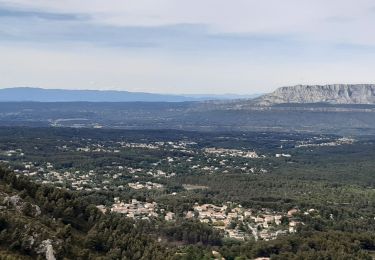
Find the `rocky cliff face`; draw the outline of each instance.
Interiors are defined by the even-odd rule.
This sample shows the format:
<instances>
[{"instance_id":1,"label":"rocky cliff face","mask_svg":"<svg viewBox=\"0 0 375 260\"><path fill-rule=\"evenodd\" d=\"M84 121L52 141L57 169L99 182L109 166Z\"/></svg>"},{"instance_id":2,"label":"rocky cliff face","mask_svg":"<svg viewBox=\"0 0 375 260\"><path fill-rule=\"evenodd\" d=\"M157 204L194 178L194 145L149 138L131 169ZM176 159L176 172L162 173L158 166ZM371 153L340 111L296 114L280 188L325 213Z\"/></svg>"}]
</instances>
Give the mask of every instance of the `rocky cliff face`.
<instances>
[{"instance_id":1,"label":"rocky cliff face","mask_svg":"<svg viewBox=\"0 0 375 260\"><path fill-rule=\"evenodd\" d=\"M345 84L336 84L332 85L300 85L289 87L281 87L272 93L264 95L254 100L257 105L269 105L285 103L318 103L341 104L375 104L375 85L371 84L357 84L353 85Z\"/></svg>"}]
</instances>

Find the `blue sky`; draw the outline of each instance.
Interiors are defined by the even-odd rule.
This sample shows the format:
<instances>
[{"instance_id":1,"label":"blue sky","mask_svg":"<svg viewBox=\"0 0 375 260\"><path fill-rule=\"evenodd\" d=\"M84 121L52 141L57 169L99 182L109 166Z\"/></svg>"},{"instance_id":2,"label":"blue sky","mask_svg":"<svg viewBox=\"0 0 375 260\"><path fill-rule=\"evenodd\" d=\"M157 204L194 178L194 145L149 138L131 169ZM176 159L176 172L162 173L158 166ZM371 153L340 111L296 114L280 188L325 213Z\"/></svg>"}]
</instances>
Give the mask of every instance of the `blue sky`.
<instances>
[{"instance_id":1,"label":"blue sky","mask_svg":"<svg viewBox=\"0 0 375 260\"><path fill-rule=\"evenodd\" d=\"M302 84L353 83L375 83L375 77L375 8L375 2L371 0L261 0L135 0L131 1L123 0L0 0L0 87L25 86L36 86L46 88L89 89L110 89L164 93L242 93L247 94L268 92L280 86Z\"/></svg>"}]
</instances>

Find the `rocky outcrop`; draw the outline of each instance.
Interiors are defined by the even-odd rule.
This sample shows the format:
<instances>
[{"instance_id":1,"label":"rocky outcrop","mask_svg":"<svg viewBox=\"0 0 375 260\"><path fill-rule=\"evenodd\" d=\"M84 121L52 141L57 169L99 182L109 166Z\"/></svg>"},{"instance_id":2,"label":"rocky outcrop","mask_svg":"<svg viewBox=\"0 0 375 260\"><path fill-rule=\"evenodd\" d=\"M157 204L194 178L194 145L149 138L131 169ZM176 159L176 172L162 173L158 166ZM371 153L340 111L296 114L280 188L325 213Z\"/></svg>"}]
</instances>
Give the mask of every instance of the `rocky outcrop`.
<instances>
[{"instance_id":1,"label":"rocky outcrop","mask_svg":"<svg viewBox=\"0 0 375 260\"><path fill-rule=\"evenodd\" d=\"M298 103L302 104L307 103L318 103L341 104L375 104L375 84L335 84L331 85L300 85L289 87L282 87L271 93L262 96L252 101L258 105L270 105L286 103Z\"/></svg>"},{"instance_id":2,"label":"rocky outcrop","mask_svg":"<svg viewBox=\"0 0 375 260\"><path fill-rule=\"evenodd\" d=\"M7 207L11 207L18 211L18 212L22 213L22 212L27 214L28 215L33 216L35 217L40 215L41 214L41 210L39 206L26 202L23 201L19 195L15 195L13 196L8 196L4 197L2 204L2 205L6 205Z\"/></svg>"},{"instance_id":3,"label":"rocky outcrop","mask_svg":"<svg viewBox=\"0 0 375 260\"><path fill-rule=\"evenodd\" d=\"M52 245L52 241L49 239L43 241L42 242L39 248L38 252L41 253L45 253L45 256L46 260L56 260L54 253L55 253Z\"/></svg>"}]
</instances>

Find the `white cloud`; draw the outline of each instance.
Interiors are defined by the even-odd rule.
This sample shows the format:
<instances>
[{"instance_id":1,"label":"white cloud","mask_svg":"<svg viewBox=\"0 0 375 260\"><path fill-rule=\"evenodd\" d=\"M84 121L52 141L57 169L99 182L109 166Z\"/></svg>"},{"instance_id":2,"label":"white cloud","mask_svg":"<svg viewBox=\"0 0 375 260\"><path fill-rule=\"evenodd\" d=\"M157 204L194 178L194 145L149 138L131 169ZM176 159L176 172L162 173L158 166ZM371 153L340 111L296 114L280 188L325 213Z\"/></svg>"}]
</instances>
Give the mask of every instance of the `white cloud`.
<instances>
[{"instance_id":1,"label":"white cloud","mask_svg":"<svg viewBox=\"0 0 375 260\"><path fill-rule=\"evenodd\" d=\"M371 0L282 0L183 0L78 0L32 0L10 0L1 2L15 6L53 12L76 13L90 14L93 18L92 22L103 24L108 24L120 26L155 26L185 23L194 24L206 24L215 32L243 33L284 34L295 34L310 40L325 41L348 41L354 43L368 43L375 44L375 36L373 24L375 23L375 14L373 10L375 3Z\"/></svg>"}]
</instances>

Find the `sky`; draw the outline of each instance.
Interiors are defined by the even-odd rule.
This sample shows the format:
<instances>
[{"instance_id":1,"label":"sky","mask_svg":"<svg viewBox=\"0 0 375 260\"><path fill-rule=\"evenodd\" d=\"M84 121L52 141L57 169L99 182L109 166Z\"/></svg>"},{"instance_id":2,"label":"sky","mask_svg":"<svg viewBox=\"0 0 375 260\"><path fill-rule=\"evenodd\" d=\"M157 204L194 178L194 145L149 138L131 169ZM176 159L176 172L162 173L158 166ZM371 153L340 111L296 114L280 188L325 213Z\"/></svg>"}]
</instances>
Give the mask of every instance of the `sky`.
<instances>
[{"instance_id":1,"label":"sky","mask_svg":"<svg viewBox=\"0 0 375 260\"><path fill-rule=\"evenodd\" d=\"M0 0L0 88L25 86L46 88L120 90L181 94L222 94L226 93L249 94L270 92L278 87L300 84L367 83L375 83L375 1L371 0Z\"/></svg>"}]
</instances>

